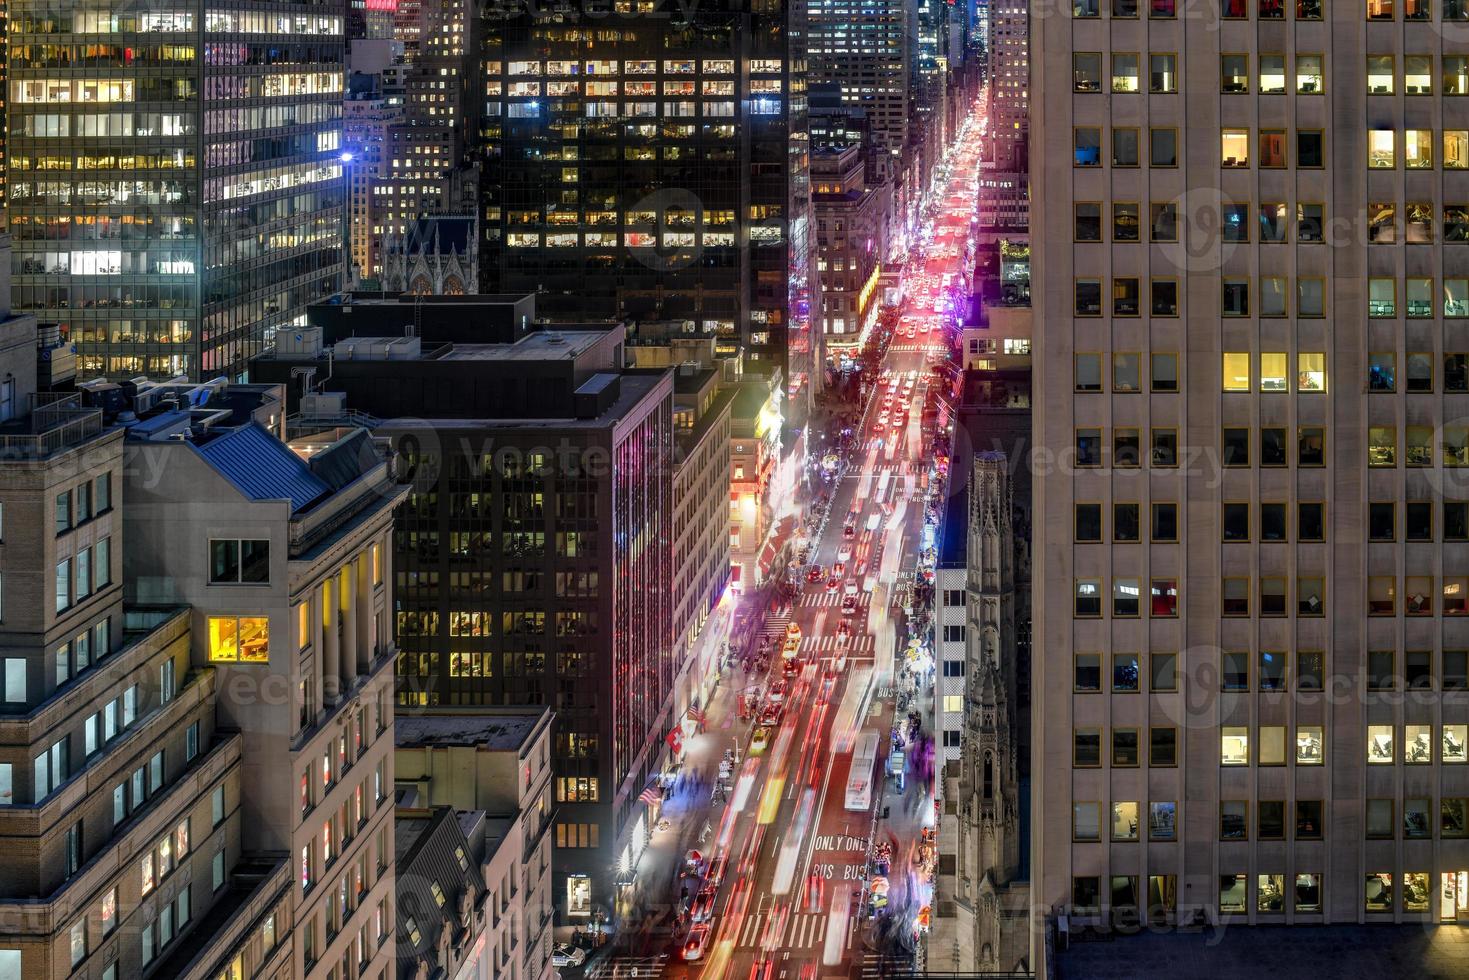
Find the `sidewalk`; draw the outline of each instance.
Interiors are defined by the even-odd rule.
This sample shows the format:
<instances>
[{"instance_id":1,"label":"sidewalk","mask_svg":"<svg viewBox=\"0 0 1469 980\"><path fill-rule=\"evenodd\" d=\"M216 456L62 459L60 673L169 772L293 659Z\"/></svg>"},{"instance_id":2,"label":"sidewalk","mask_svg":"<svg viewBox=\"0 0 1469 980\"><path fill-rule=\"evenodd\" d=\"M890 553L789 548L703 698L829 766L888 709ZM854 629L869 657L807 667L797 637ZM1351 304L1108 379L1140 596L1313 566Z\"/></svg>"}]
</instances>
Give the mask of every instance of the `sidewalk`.
<instances>
[{"instance_id":1,"label":"sidewalk","mask_svg":"<svg viewBox=\"0 0 1469 980\"><path fill-rule=\"evenodd\" d=\"M736 667L722 672L705 711L707 725L685 741L681 768L676 781L667 789L659 811L659 826L667 820L668 830L653 828L650 841L638 862L634 903L625 921L637 924L618 933L614 941L620 955L655 955L664 951L680 934L675 904L680 898L679 872L690 849L709 856L726 807L712 805L711 796L724 750L742 741L747 727L737 717L737 694L745 687L744 674Z\"/></svg>"}]
</instances>

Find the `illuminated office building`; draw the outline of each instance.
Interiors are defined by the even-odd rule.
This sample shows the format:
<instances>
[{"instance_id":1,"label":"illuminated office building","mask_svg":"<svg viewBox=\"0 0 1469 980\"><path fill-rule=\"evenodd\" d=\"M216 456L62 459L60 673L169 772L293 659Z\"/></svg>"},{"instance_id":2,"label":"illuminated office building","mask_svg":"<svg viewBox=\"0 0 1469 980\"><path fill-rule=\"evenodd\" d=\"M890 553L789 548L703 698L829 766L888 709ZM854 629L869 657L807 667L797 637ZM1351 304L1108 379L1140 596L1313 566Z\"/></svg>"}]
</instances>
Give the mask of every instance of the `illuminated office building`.
<instances>
[{"instance_id":1,"label":"illuminated office building","mask_svg":"<svg viewBox=\"0 0 1469 980\"><path fill-rule=\"evenodd\" d=\"M1037 450L1058 465L1035 483L1034 750L1032 882L1036 907L1067 912L1071 931L1107 918L1263 924L1451 923L1469 916L1469 508L1469 432L1463 421L1468 378L1469 98L1466 4L1373 2L1345 9L1310 0L1230 0L1212 8L1207 28L1172 0L1077 2L1064 14L1032 20L1031 205Z\"/></svg>"},{"instance_id":2,"label":"illuminated office building","mask_svg":"<svg viewBox=\"0 0 1469 980\"><path fill-rule=\"evenodd\" d=\"M787 378L787 420L802 425L812 381L813 242L803 38L794 8L768 0L753 6L731 2L699 5L688 25L675 13L660 17L544 17L522 12L483 22L484 142L482 288L502 292L538 291L539 306L552 315L686 321L691 333L718 338L723 353L744 345L748 367Z\"/></svg>"},{"instance_id":3,"label":"illuminated office building","mask_svg":"<svg viewBox=\"0 0 1469 980\"><path fill-rule=\"evenodd\" d=\"M264 12L171 3L74 8L22 1L10 3L7 119L16 305L60 326L77 347L82 375L240 376L248 358L304 313L306 304L337 288L341 269L343 167L338 159L343 78L342 8L289 2Z\"/></svg>"},{"instance_id":4,"label":"illuminated office building","mask_svg":"<svg viewBox=\"0 0 1469 980\"><path fill-rule=\"evenodd\" d=\"M811 88L836 88L843 108L860 109L867 118L877 151L873 157L875 179L888 180L907 142L914 6L901 0L810 0L808 6L810 27L809 58Z\"/></svg>"},{"instance_id":5,"label":"illuminated office building","mask_svg":"<svg viewBox=\"0 0 1469 980\"><path fill-rule=\"evenodd\" d=\"M1004 172L1023 172L1027 166L1029 65L1029 12L1027 0L995 0L987 5L989 39L987 81L989 131L994 135L990 151L995 169Z\"/></svg>"}]
</instances>

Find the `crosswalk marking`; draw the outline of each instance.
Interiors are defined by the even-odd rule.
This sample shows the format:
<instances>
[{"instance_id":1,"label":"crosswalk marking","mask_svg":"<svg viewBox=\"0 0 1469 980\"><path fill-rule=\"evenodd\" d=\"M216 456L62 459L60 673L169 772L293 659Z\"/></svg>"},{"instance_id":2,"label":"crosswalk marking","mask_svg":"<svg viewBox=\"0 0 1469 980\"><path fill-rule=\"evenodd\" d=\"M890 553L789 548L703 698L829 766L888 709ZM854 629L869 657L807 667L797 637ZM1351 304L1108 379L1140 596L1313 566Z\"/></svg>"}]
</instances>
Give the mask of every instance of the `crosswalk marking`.
<instances>
[{"instance_id":1,"label":"crosswalk marking","mask_svg":"<svg viewBox=\"0 0 1469 980\"><path fill-rule=\"evenodd\" d=\"M824 592L808 592L801 595L799 604L803 607L821 607L840 606L843 598L842 594ZM870 593L858 591L856 598L859 609L870 600Z\"/></svg>"},{"instance_id":2,"label":"crosswalk marking","mask_svg":"<svg viewBox=\"0 0 1469 980\"><path fill-rule=\"evenodd\" d=\"M778 637L783 638L786 634L790 617L789 613L775 616L768 616L760 634L765 637Z\"/></svg>"},{"instance_id":3,"label":"crosswalk marking","mask_svg":"<svg viewBox=\"0 0 1469 980\"><path fill-rule=\"evenodd\" d=\"M629 980L633 978L653 980L662 976L666 964L667 954L660 954L656 956L642 957L619 956L600 962L587 971L586 976L591 980Z\"/></svg>"},{"instance_id":4,"label":"crosswalk marking","mask_svg":"<svg viewBox=\"0 0 1469 980\"><path fill-rule=\"evenodd\" d=\"M789 915L782 937L770 937L783 949L805 949L821 946L824 942L829 920L827 913L799 913ZM773 912L759 912L745 917L735 947L741 949L763 946L772 925Z\"/></svg>"},{"instance_id":5,"label":"crosswalk marking","mask_svg":"<svg viewBox=\"0 0 1469 980\"><path fill-rule=\"evenodd\" d=\"M807 637L803 640L802 653L812 653L819 657L838 656L844 652L848 657L859 658L873 655L875 646L875 637L871 634L852 637L842 640L836 636L828 634L817 637Z\"/></svg>"}]
</instances>

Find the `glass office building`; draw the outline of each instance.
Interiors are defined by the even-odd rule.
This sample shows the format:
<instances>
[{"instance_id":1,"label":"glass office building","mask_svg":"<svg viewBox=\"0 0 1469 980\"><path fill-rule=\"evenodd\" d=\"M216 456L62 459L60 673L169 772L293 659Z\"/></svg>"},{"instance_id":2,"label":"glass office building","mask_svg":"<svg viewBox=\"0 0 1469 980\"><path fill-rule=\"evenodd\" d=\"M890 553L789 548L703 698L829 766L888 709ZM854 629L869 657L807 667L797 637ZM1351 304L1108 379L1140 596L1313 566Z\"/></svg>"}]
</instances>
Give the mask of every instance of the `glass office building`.
<instances>
[{"instance_id":1,"label":"glass office building","mask_svg":"<svg viewBox=\"0 0 1469 980\"><path fill-rule=\"evenodd\" d=\"M304 321L305 305L339 286L342 237L342 162L339 158L344 46L342 5L285 3L266 11L163 2L143 9L129 4L82 10L20 1L10 4L7 122L15 306L56 324L77 346L83 376L241 376L246 362L283 326Z\"/></svg>"}]
</instances>

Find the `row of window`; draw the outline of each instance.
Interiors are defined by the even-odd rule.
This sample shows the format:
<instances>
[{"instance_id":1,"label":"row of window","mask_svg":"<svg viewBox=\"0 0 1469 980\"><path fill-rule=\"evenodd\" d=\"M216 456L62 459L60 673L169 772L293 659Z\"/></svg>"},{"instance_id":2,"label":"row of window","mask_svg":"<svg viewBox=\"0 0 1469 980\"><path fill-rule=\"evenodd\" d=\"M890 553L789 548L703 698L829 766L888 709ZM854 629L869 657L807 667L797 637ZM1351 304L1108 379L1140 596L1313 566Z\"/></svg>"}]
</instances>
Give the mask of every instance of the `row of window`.
<instances>
[{"instance_id":1,"label":"row of window","mask_svg":"<svg viewBox=\"0 0 1469 980\"><path fill-rule=\"evenodd\" d=\"M308 766L299 779L299 799L301 815L304 819L349 770L368 744L366 732L366 707L362 706L346 719L346 730L336 736L321 757L319 767L319 790L314 791L316 766ZM385 731L384 713L386 709L387 692L383 692L378 703L379 721L377 732L379 736ZM374 798L380 799L384 790L382 766L380 762L375 778ZM359 809L362 787L358 785Z\"/></svg>"},{"instance_id":2,"label":"row of window","mask_svg":"<svg viewBox=\"0 0 1469 980\"><path fill-rule=\"evenodd\" d=\"M1324 728L1320 725L1295 725L1293 740L1286 726L1260 725L1254 730L1254 754L1251 750L1252 732L1250 725L1224 725L1219 728L1220 766L1229 767L1319 766L1324 764ZM1436 742L1431 724L1405 724L1401 726L1401 760L1397 750L1399 726L1390 723L1369 725L1367 731L1366 760L1369 765L1432 765L1435 760L1435 743L1440 747L1438 761L1443 764L1469 764L1469 724L1438 725L1440 737ZM1110 729L1110 752L1105 756L1108 768L1136 768L1142 765L1141 739L1144 728L1121 726ZM1096 769L1104 766L1104 730L1100 727L1079 726L1073 729L1073 768ZM1147 727L1148 768L1171 768L1178 765L1178 729L1170 726ZM1249 655L1239 654L1245 664Z\"/></svg>"},{"instance_id":3,"label":"row of window","mask_svg":"<svg viewBox=\"0 0 1469 980\"><path fill-rule=\"evenodd\" d=\"M1134 126L1119 126L1110 128L1110 165L1115 168L1136 168L1142 166L1142 129ZM1077 168L1099 168L1103 166L1103 126L1077 126L1073 130L1074 148L1073 166ZM1221 133L1220 167L1242 169L1251 166L1252 131L1248 128L1222 128ZM1155 127L1148 130L1148 167L1173 168L1178 166L1178 130L1173 127ZM1295 167L1301 169L1320 169L1324 167L1325 132L1317 129L1297 129L1295 133ZM1288 168L1287 129L1260 129L1257 166L1261 168L1282 169Z\"/></svg>"},{"instance_id":4,"label":"row of window","mask_svg":"<svg viewBox=\"0 0 1469 980\"><path fill-rule=\"evenodd\" d=\"M1320 21L1323 17L1322 0L1298 0L1293 4L1280 0L1258 0L1254 5L1254 17L1259 20L1285 20L1287 9L1294 10L1294 19L1300 21ZM1112 0L1109 6L1111 19L1138 19L1144 7L1149 19L1175 19L1177 15L1177 0L1150 0L1146 4L1135 0ZM1402 21L1426 23L1433 21L1433 3L1429 0L1401 0ZM1366 0L1365 7L1366 20L1378 22L1396 20L1399 4L1392 0ZM1252 16L1250 0L1218 0L1217 13L1221 20L1248 20ZM1442 0L1440 17L1443 22L1461 22L1469 20L1469 5L1463 0ZM1100 18L1102 6L1100 0L1072 0L1072 15L1078 19Z\"/></svg>"},{"instance_id":5,"label":"row of window","mask_svg":"<svg viewBox=\"0 0 1469 980\"><path fill-rule=\"evenodd\" d=\"M1074 391L1090 393L1108 391L1114 394L1171 393L1178 392L1178 354L1173 352L1150 352L1147 388L1143 385L1141 352L1079 352L1074 355ZM1224 352L1222 362L1223 391L1230 392L1286 393L1290 391L1289 352L1264 350L1257 355L1247 352ZM1435 388L1435 355L1430 351L1407 351L1403 357L1403 390L1412 393L1432 393ZM1390 393L1398 391L1398 354L1390 350L1368 353L1368 391L1378 393ZM1451 352L1443 355L1442 382L1445 393L1469 392L1469 353ZM1304 352L1297 355L1296 389L1299 393L1324 391L1325 372L1319 360L1321 352ZM1105 376L1110 375L1110 386L1103 386Z\"/></svg>"},{"instance_id":6,"label":"row of window","mask_svg":"<svg viewBox=\"0 0 1469 980\"><path fill-rule=\"evenodd\" d=\"M1321 21L1324 17L1322 0L1254 0L1218 0L1216 11L1221 20L1248 20L1253 16L1260 20L1285 20L1287 10L1293 11L1293 19L1300 21ZM1429 0L1364 0L1365 16L1368 21L1392 21L1398 19L1397 12L1401 8L1401 19L1408 22L1429 22L1433 20L1434 3ZM1178 0L1110 0L1108 7L1111 19L1138 19L1145 11L1148 19L1175 19L1178 15ZM1462 0L1440 0L1440 20L1446 22L1469 22L1469 4ZM1072 0L1072 16L1081 19L1101 17L1102 0Z\"/></svg>"},{"instance_id":7,"label":"row of window","mask_svg":"<svg viewBox=\"0 0 1469 980\"><path fill-rule=\"evenodd\" d=\"M1289 298L1294 291L1296 301L1295 316L1302 318L1320 318L1325 316L1325 279L1318 277L1299 277L1293 291L1288 277L1261 277L1257 287L1250 277L1223 276L1220 280L1220 316L1228 318L1243 318L1252 316L1251 292L1255 292L1258 305L1254 315L1263 318L1286 318L1292 315ZM1099 318L1106 315L1118 318L1133 318L1145 315L1170 318L1179 316L1179 281L1173 277L1159 277L1150 279L1146 314L1143 307L1142 278L1133 276L1111 278L1110 301L1104 304L1104 278L1087 276L1074 278L1074 316L1078 318ZM1465 234L1469 236L1469 211L1465 211Z\"/></svg>"},{"instance_id":8,"label":"row of window","mask_svg":"<svg viewBox=\"0 0 1469 980\"><path fill-rule=\"evenodd\" d=\"M76 602L83 600L95 591L105 587L111 583L111 562L110 537L103 537L91 547L79 549L73 557L60 559L57 563L55 574L55 606L57 614L67 610Z\"/></svg>"},{"instance_id":9,"label":"row of window","mask_svg":"<svg viewBox=\"0 0 1469 980\"><path fill-rule=\"evenodd\" d=\"M1297 243L1318 244L1325 242L1325 209L1322 203L1297 203L1293 221L1290 205L1280 202L1266 202L1259 205L1252 222L1249 203L1221 201L1215 214L1212 210L1208 216L1217 219L1197 230L1221 242L1250 243L1252 223L1258 230L1258 238L1261 244L1282 244L1290 242L1290 229L1294 224ZM1149 203L1147 242L1156 243L1178 243L1180 222L1177 200ZM1115 243L1137 243L1142 241L1140 203L1117 200L1111 206L1111 241ZM1104 217L1103 203L1094 201L1077 201L1074 205L1074 241L1081 243L1103 243Z\"/></svg>"},{"instance_id":10,"label":"row of window","mask_svg":"<svg viewBox=\"0 0 1469 980\"><path fill-rule=\"evenodd\" d=\"M1138 578L1116 578L1113 584L1112 617L1138 618L1141 614L1144 591ZM1153 618L1176 618L1178 608L1178 583L1176 578L1152 578L1148 591L1149 600L1149 615ZM1075 582L1075 600L1074 615L1078 618L1101 618L1102 612L1103 580L1099 578L1077 578Z\"/></svg>"},{"instance_id":11,"label":"row of window","mask_svg":"<svg viewBox=\"0 0 1469 980\"><path fill-rule=\"evenodd\" d=\"M1243 873L1220 874L1218 881L1217 905L1221 913L1249 912L1252 876L1255 911L1262 914L1283 914L1288 908L1298 914L1319 915L1323 910L1324 875L1314 871L1293 874L1260 873L1253 876ZM1369 913L1392 913L1400 906L1404 913L1428 913L1432 904L1429 872L1404 872L1400 875L1386 871L1365 874L1363 889L1363 910ZM1074 876L1072 890L1072 915L1099 915L1105 903L1115 913L1126 910L1134 913L1145 906L1139 901L1138 876L1112 875L1106 879L1108 891L1104 897L1101 876ZM1176 909L1176 875L1149 875L1145 907L1150 918L1164 917ZM1450 881L1463 879L1464 873L1445 873L1445 901L1452 901L1456 890Z\"/></svg>"},{"instance_id":12,"label":"row of window","mask_svg":"<svg viewBox=\"0 0 1469 980\"><path fill-rule=\"evenodd\" d=\"M1115 426L1110 466L1122 468L1136 468L1143 465L1140 426ZM1229 426L1222 429L1220 464L1228 468L1242 468L1251 466L1250 428ZM1179 450L1176 427L1153 427L1150 434L1150 451L1146 464L1153 468L1171 468L1179 466ZM1259 465L1268 468L1289 466L1287 428L1265 426L1260 429ZM1298 426L1296 445L1297 466L1311 468L1324 466L1325 429L1321 426ZM1071 465L1083 468L1099 468L1103 466L1103 428L1085 427L1076 429L1076 450ZM1469 465L1469 426L1447 426L1442 428L1446 465ZM1451 456L1467 462L1447 462Z\"/></svg>"},{"instance_id":13,"label":"row of window","mask_svg":"<svg viewBox=\"0 0 1469 980\"><path fill-rule=\"evenodd\" d=\"M86 481L55 496L55 531L58 536L111 509L110 474L104 474L92 480Z\"/></svg>"}]
</instances>

